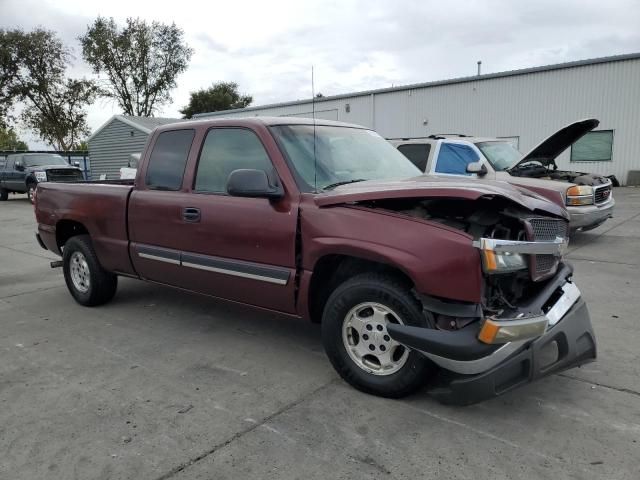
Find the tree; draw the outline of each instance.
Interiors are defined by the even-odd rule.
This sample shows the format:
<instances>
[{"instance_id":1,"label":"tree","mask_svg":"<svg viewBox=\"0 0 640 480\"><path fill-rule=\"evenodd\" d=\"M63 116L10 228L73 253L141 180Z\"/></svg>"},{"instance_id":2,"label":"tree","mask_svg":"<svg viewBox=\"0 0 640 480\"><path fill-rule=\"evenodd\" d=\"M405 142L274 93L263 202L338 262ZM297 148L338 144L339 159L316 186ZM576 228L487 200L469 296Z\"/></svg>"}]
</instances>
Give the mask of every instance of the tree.
<instances>
[{"instance_id":1,"label":"tree","mask_svg":"<svg viewBox=\"0 0 640 480\"><path fill-rule=\"evenodd\" d=\"M25 102L21 117L25 125L36 132L40 138L59 150L71 150L79 139L87 136L89 132L84 108L95 99L97 88L93 82L87 80L66 79L65 72L71 57L70 51L63 45L54 32L38 28L31 32L13 31L12 53L17 58L18 70L12 88L18 99Z\"/></svg>"},{"instance_id":2,"label":"tree","mask_svg":"<svg viewBox=\"0 0 640 480\"><path fill-rule=\"evenodd\" d=\"M4 150L23 151L28 150L28 145L23 141L19 139L15 131L11 128L4 127L0 126L0 150Z\"/></svg>"},{"instance_id":3,"label":"tree","mask_svg":"<svg viewBox=\"0 0 640 480\"><path fill-rule=\"evenodd\" d=\"M183 40L184 33L175 24L167 25L156 22L148 23L143 20L128 18L124 29L119 29L113 18L98 17L93 24L88 27L87 33L79 38L84 58L96 74L106 74L106 82L100 91L100 95L115 100L126 115L152 117L160 106L171 101L170 91L176 87L176 77L186 70L193 51Z\"/></svg>"},{"instance_id":4,"label":"tree","mask_svg":"<svg viewBox=\"0 0 640 480\"><path fill-rule=\"evenodd\" d=\"M35 131L41 138L57 149L64 150L72 148L79 139L89 133L84 107L95 99L96 87L91 81L68 79L64 76L71 59L71 54L54 32L39 28L29 32L18 29L0 32L0 40L2 47L1 59L3 76L0 89L10 105L14 100L23 102L21 118L25 126ZM8 124L7 117L3 114L3 124Z\"/></svg>"},{"instance_id":5,"label":"tree","mask_svg":"<svg viewBox=\"0 0 640 480\"><path fill-rule=\"evenodd\" d=\"M9 124L9 113L17 97L17 93L15 89L15 84L19 69L18 60L14 47L16 43L17 31L10 31L0 30L0 128L5 127Z\"/></svg>"},{"instance_id":6,"label":"tree","mask_svg":"<svg viewBox=\"0 0 640 480\"><path fill-rule=\"evenodd\" d=\"M88 151L88 144L87 140L83 140L79 142L74 148L75 151Z\"/></svg>"},{"instance_id":7,"label":"tree","mask_svg":"<svg viewBox=\"0 0 640 480\"><path fill-rule=\"evenodd\" d=\"M249 95L241 95L238 91L238 84L235 82L219 82L214 84L209 89L203 89L190 93L190 97L189 104L179 111L186 118L191 118L195 114L248 107L254 99Z\"/></svg>"},{"instance_id":8,"label":"tree","mask_svg":"<svg viewBox=\"0 0 640 480\"><path fill-rule=\"evenodd\" d=\"M316 98L324 98L324 95L320 92L316 94L315 97Z\"/></svg>"}]
</instances>

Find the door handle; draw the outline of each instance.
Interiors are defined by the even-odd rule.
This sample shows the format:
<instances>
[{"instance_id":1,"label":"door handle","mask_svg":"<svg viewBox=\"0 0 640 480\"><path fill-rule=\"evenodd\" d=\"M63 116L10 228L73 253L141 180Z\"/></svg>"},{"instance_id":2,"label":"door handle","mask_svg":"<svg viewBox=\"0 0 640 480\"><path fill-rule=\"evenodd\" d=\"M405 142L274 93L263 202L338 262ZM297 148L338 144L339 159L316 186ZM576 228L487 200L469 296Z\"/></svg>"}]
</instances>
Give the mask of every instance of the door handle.
<instances>
[{"instance_id":1,"label":"door handle","mask_svg":"<svg viewBox=\"0 0 640 480\"><path fill-rule=\"evenodd\" d=\"M182 213L182 217L184 221L192 223L196 223L200 221L201 217L201 213L199 208L189 207L184 208Z\"/></svg>"}]
</instances>

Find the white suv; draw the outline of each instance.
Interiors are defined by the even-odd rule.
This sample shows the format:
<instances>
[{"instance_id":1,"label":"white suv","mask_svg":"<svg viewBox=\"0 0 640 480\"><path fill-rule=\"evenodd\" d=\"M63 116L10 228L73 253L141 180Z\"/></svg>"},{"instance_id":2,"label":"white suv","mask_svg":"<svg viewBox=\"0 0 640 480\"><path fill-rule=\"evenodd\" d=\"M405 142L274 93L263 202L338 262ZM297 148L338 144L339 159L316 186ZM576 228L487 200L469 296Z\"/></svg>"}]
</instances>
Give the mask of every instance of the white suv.
<instances>
[{"instance_id":1,"label":"white suv","mask_svg":"<svg viewBox=\"0 0 640 480\"><path fill-rule=\"evenodd\" d=\"M484 138L461 135L434 135L421 139L389 140L392 144L425 173L433 175L463 175L468 177L502 181L526 187L541 188L555 191L561 194L571 215L570 226L573 231L586 231L597 227L611 217L615 203L612 194L612 184L609 178L599 175L558 169L555 160L567 148L599 124L597 119L588 119L573 123L559 130L524 156L508 140L495 138Z\"/></svg>"}]
</instances>

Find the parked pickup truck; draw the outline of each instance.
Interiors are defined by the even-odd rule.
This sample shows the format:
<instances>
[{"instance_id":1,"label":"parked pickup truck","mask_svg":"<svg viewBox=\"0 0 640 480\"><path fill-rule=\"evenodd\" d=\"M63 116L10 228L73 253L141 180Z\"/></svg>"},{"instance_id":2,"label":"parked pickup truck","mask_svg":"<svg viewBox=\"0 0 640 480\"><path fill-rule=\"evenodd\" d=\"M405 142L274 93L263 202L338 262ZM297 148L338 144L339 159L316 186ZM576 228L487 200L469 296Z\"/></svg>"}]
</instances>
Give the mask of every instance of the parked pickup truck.
<instances>
[{"instance_id":1,"label":"parked pickup truck","mask_svg":"<svg viewBox=\"0 0 640 480\"><path fill-rule=\"evenodd\" d=\"M32 203L37 184L45 181L68 182L80 181L84 180L82 170L78 167L69 165L63 157L56 154L34 153L8 154L4 168L0 169L0 200L4 201L8 199L9 193L27 193L29 199Z\"/></svg>"},{"instance_id":2,"label":"parked pickup truck","mask_svg":"<svg viewBox=\"0 0 640 480\"><path fill-rule=\"evenodd\" d=\"M580 138L599 125L599 120L587 119L575 122L560 129L523 156L508 140L496 138L485 138L462 135L433 135L424 139L412 139L392 140L391 142L425 173L446 176L463 176L503 181L527 187L538 187L554 190L562 195L570 215L570 227L572 231L587 231L596 228L612 216L615 203L612 193L612 181L604 176L582 172L559 170L555 162L556 158Z\"/></svg>"},{"instance_id":3,"label":"parked pickup truck","mask_svg":"<svg viewBox=\"0 0 640 480\"><path fill-rule=\"evenodd\" d=\"M596 345L587 308L572 278L572 268L562 257L567 246L568 216L559 194L541 190L546 196L502 183L422 176L416 167L374 131L354 125L294 118L257 118L193 121L159 127L153 133L142 155L135 182L121 183L39 184L36 205L37 237L43 247L62 256L64 275L70 293L81 305L96 306L113 299L119 276L138 278L320 322L324 346L331 363L345 380L362 391L397 398L412 392L429 380L430 391L443 402L466 404L496 395L539 377L594 360Z\"/></svg>"}]
</instances>

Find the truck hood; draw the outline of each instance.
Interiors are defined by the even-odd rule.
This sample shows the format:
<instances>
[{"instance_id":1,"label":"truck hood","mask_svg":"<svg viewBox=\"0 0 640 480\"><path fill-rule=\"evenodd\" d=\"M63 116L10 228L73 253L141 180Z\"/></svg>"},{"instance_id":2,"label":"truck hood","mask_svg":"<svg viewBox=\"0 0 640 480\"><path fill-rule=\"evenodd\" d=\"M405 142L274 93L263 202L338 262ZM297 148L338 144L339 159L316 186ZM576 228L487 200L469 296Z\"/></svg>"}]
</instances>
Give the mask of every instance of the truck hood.
<instances>
[{"instance_id":1,"label":"truck hood","mask_svg":"<svg viewBox=\"0 0 640 480\"><path fill-rule=\"evenodd\" d=\"M65 170L76 170L81 171L81 169L75 166L71 165L45 165L41 166L29 166L24 168L30 172L40 171L44 171L56 169Z\"/></svg>"},{"instance_id":2,"label":"truck hood","mask_svg":"<svg viewBox=\"0 0 640 480\"><path fill-rule=\"evenodd\" d=\"M520 165L534 160L540 162L545 166L549 166L554 164L556 158L579 139L599 125L599 121L593 118L580 120L570 124L562 128L544 140L538 145L531 150L516 164L509 168L510 170Z\"/></svg>"},{"instance_id":3,"label":"truck hood","mask_svg":"<svg viewBox=\"0 0 640 480\"><path fill-rule=\"evenodd\" d=\"M435 176L423 175L417 177L395 181L365 181L339 186L333 190L316 195L315 200L316 204L321 207L367 201L400 198L432 198L437 197L460 198L474 200L483 197L503 197L531 211L543 212L567 219L570 217L562 204L562 198L558 195L556 204L545 197L525 188L501 182L482 180L451 179Z\"/></svg>"}]
</instances>

